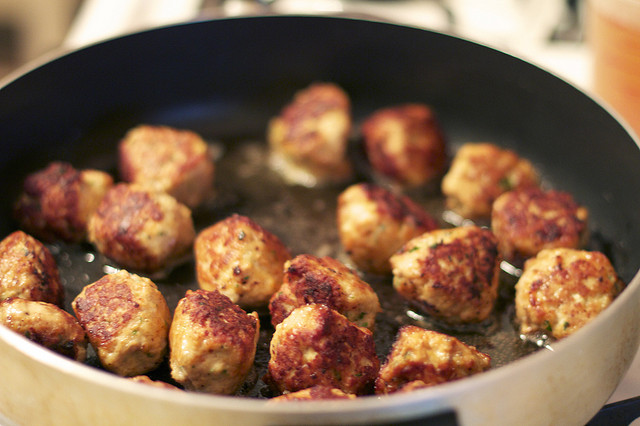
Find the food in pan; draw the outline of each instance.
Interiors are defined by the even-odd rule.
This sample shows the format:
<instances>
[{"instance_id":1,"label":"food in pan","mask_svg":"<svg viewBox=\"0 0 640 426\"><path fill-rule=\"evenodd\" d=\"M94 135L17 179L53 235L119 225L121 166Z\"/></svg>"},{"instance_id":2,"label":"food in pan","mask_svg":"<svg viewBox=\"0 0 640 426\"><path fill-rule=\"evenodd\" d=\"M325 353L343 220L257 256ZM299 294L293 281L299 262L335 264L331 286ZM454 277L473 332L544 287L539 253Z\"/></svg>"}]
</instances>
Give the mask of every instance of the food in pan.
<instances>
[{"instance_id":1,"label":"food in pan","mask_svg":"<svg viewBox=\"0 0 640 426\"><path fill-rule=\"evenodd\" d=\"M155 284L150 279L122 270L103 277L95 282L84 287L80 294L73 300L72 307L80 323L84 329L104 368L122 376L133 376L145 374L159 366L166 356L168 349L168 334L171 321L171 314L164 297Z\"/></svg>"},{"instance_id":2,"label":"food in pan","mask_svg":"<svg viewBox=\"0 0 640 426\"><path fill-rule=\"evenodd\" d=\"M360 270L381 274L389 274L391 270L389 259L406 241L425 232L436 229L438 225L436 221L426 210L406 196L394 193L380 186L370 183L359 183L350 186L339 195L337 209L337 223L340 241L347 254Z\"/></svg>"},{"instance_id":3,"label":"food in pan","mask_svg":"<svg viewBox=\"0 0 640 426\"><path fill-rule=\"evenodd\" d=\"M437 177L444 171L447 159L444 133L432 109L428 105L414 103L394 106L380 109L374 112L363 122L361 129L366 156L373 170L378 174L392 183L407 187L423 185Z\"/></svg>"},{"instance_id":4,"label":"food in pan","mask_svg":"<svg viewBox=\"0 0 640 426\"><path fill-rule=\"evenodd\" d=\"M24 181L22 193L15 204L14 213L23 230L45 242L60 240L71 242L79 242L85 239L88 221L106 192L113 184L113 178L105 172L90 169L84 170L77 170L69 164L64 162L53 162L44 169L29 175Z\"/></svg>"},{"instance_id":5,"label":"food in pan","mask_svg":"<svg viewBox=\"0 0 640 426\"><path fill-rule=\"evenodd\" d=\"M274 294L269 304L272 325L276 326L286 318L297 308L304 305L314 303L323 304L339 312L358 326L374 330L376 315L382 310L376 292L352 270L337 260L327 256L321 258L307 254L301 254L286 263L285 267L283 283L278 292Z\"/></svg>"},{"instance_id":6,"label":"food in pan","mask_svg":"<svg viewBox=\"0 0 640 426\"><path fill-rule=\"evenodd\" d=\"M171 196L163 192L146 190L135 185L120 183L111 188L104 197L93 216L89 219L88 238L100 252L123 268L143 272L154 272L169 266L189 252L195 236L195 231L190 209L177 201Z\"/></svg>"},{"instance_id":7,"label":"food in pan","mask_svg":"<svg viewBox=\"0 0 640 426\"><path fill-rule=\"evenodd\" d=\"M255 308L267 305L272 295L281 287L285 262L291 258L289 251L279 238L246 216L234 214L227 218L201 231L195 239L194 248L197 278L200 288L207 290L217 290L244 308Z\"/></svg>"},{"instance_id":8,"label":"food in pan","mask_svg":"<svg viewBox=\"0 0 640 426\"><path fill-rule=\"evenodd\" d=\"M381 369L375 383L375 393L380 394L386 394L404 390L432 386L459 379L488 370L491 364L491 358L487 355L451 336L410 325L402 327L399 331L391 351Z\"/></svg>"},{"instance_id":9,"label":"food in pan","mask_svg":"<svg viewBox=\"0 0 640 426\"><path fill-rule=\"evenodd\" d=\"M456 153L449 168L442 181L441 188L448 208L465 218L474 219L490 217L492 205L498 196L509 190L538 185L538 175L532 164L527 160L518 156L514 151L502 148L490 143L468 143L461 146Z\"/></svg>"},{"instance_id":10,"label":"food in pan","mask_svg":"<svg viewBox=\"0 0 640 426\"><path fill-rule=\"evenodd\" d=\"M520 325L520 332L526 335L540 332L561 339L575 332L593 319L610 304L622 290L624 286L607 257L602 252L560 248L542 250L534 257L525 262L523 272L515 286L515 298L516 318Z\"/></svg>"},{"instance_id":11,"label":"food in pan","mask_svg":"<svg viewBox=\"0 0 640 426\"><path fill-rule=\"evenodd\" d=\"M163 381L157 380L152 380L149 376L143 375L131 377L127 379L133 381L156 387L177 390L181 389L168 383Z\"/></svg>"},{"instance_id":12,"label":"food in pan","mask_svg":"<svg viewBox=\"0 0 640 426\"><path fill-rule=\"evenodd\" d=\"M577 204L569 193L561 191L549 190L544 190L538 187L530 187L506 192L497 198L493 205L491 217L491 227L498 240L499 251L504 258L513 263L520 264L523 260L536 255L541 249L563 247L579 249L586 243L587 234L588 210L584 207Z\"/></svg>"},{"instance_id":13,"label":"food in pan","mask_svg":"<svg viewBox=\"0 0 640 426\"><path fill-rule=\"evenodd\" d=\"M62 307L64 300L64 289L60 280L58 268L55 260L48 248L36 239L22 231L15 231L3 239L0 243L0 301L12 297L16 297L30 300L47 302Z\"/></svg>"},{"instance_id":14,"label":"food in pan","mask_svg":"<svg viewBox=\"0 0 640 426\"><path fill-rule=\"evenodd\" d=\"M488 318L494 307L497 297L500 267L500 257L497 250L497 240L490 230L476 226L466 226L449 229L443 229L427 232L407 242L390 260L393 270L393 287L404 297L413 302L427 313L451 323L467 323L480 322Z\"/></svg>"},{"instance_id":15,"label":"food in pan","mask_svg":"<svg viewBox=\"0 0 640 426\"><path fill-rule=\"evenodd\" d=\"M343 89L332 83L316 83L296 93L292 101L282 109L281 113L270 121L267 132L267 138L271 152L271 164L289 183L310 186L342 182L352 176L352 166L347 156L348 139L352 126L350 99Z\"/></svg>"},{"instance_id":16,"label":"food in pan","mask_svg":"<svg viewBox=\"0 0 640 426\"><path fill-rule=\"evenodd\" d=\"M213 188L214 174L214 162L209 147L200 135L192 131L163 126L140 125L128 131L118 147L118 168L124 181L137 184L141 187L149 190L166 192L190 208L195 208L210 196Z\"/></svg>"},{"instance_id":17,"label":"food in pan","mask_svg":"<svg viewBox=\"0 0 640 426\"><path fill-rule=\"evenodd\" d=\"M9 298L0 302L0 323L30 340L65 356L84 363L87 353L88 341L84 331L74 316L57 306L50 303L16 298Z\"/></svg>"},{"instance_id":18,"label":"food in pan","mask_svg":"<svg viewBox=\"0 0 640 426\"><path fill-rule=\"evenodd\" d=\"M276 327L270 345L270 359L268 365L268 380L277 392L284 393L297 391L318 385L334 387L351 394L362 395L370 392L379 369L379 360L376 354L373 334L369 329L358 326L336 311L322 304L309 304L296 309Z\"/></svg>"},{"instance_id":19,"label":"food in pan","mask_svg":"<svg viewBox=\"0 0 640 426\"><path fill-rule=\"evenodd\" d=\"M356 395L346 393L339 389L330 386L318 385L306 389L281 395L273 398L269 401L277 402L298 401L324 400L331 399L352 399L356 398Z\"/></svg>"},{"instance_id":20,"label":"food in pan","mask_svg":"<svg viewBox=\"0 0 640 426\"><path fill-rule=\"evenodd\" d=\"M169 335L170 345L170 365L172 378L188 390L216 394L233 394L244 381L254 361L260 326L257 313L248 314L234 303L226 296L216 291L200 290L193 291L189 290L179 302L175 312Z\"/></svg>"}]
</instances>

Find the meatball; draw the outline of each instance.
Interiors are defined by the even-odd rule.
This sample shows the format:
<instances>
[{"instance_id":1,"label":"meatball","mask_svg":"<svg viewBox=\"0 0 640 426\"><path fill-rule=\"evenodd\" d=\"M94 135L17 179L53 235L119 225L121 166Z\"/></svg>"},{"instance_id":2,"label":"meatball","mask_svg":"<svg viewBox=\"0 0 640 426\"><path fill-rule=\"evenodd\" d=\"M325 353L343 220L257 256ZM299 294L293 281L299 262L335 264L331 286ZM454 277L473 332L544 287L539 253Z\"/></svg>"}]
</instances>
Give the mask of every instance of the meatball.
<instances>
[{"instance_id":1,"label":"meatball","mask_svg":"<svg viewBox=\"0 0 640 426\"><path fill-rule=\"evenodd\" d=\"M161 388L176 390L180 390L179 388L168 383L161 381L157 380L153 380L149 377L145 375L138 375L140 376L135 376L128 379L137 382L156 387Z\"/></svg>"},{"instance_id":2,"label":"meatball","mask_svg":"<svg viewBox=\"0 0 640 426\"><path fill-rule=\"evenodd\" d=\"M171 321L171 313L163 296L153 282L147 278L122 270L116 273L108 275L85 287L72 303L72 307L80 323L84 329L102 364L106 369L122 376L134 376L143 374L156 368L164 359L168 350L168 334Z\"/></svg>"},{"instance_id":3,"label":"meatball","mask_svg":"<svg viewBox=\"0 0 640 426\"><path fill-rule=\"evenodd\" d=\"M62 307L64 300L64 289L60 281L57 264L47 247L31 236L21 231L15 231L0 242L0 300L12 297L16 297L30 300L47 302Z\"/></svg>"},{"instance_id":4,"label":"meatball","mask_svg":"<svg viewBox=\"0 0 640 426\"><path fill-rule=\"evenodd\" d=\"M365 183L359 183L349 187L339 195L337 209L337 222L340 241L347 254L359 269L378 274L389 274L391 270L389 259L402 245L410 239L438 227L437 222L423 209L406 196L395 194L377 185Z\"/></svg>"},{"instance_id":5,"label":"meatball","mask_svg":"<svg viewBox=\"0 0 640 426\"><path fill-rule=\"evenodd\" d=\"M119 144L119 170L124 181L138 184L145 189L167 192L179 201L191 208L195 208L209 196L213 188L214 174L214 163L209 147L200 135L191 131L162 126L141 125L130 130Z\"/></svg>"},{"instance_id":6,"label":"meatball","mask_svg":"<svg viewBox=\"0 0 640 426\"><path fill-rule=\"evenodd\" d=\"M480 322L488 318L493 309L497 296L500 260L497 249L497 240L490 230L475 226L467 226L450 229L444 229L428 232L407 242L400 251L391 257L390 261L393 268L393 287L405 298L415 303L427 313L451 323L465 323Z\"/></svg>"},{"instance_id":7,"label":"meatball","mask_svg":"<svg viewBox=\"0 0 640 426\"><path fill-rule=\"evenodd\" d=\"M328 386L320 385L294 392L289 393L272 398L270 401L276 402L297 401L326 400L335 399L355 399L356 395L346 393L339 389Z\"/></svg>"},{"instance_id":8,"label":"meatball","mask_svg":"<svg viewBox=\"0 0 640 426\"><path fill-rule=\"evenodd\" d=\"M351 394L362 395L370 392L379 368L379 361L377 357L372 333L369 329L358 326L336 311L322 304L309 304L296 309L282 322L276 326L270 346L270 359L268 365L268 380L275 389L281 393L297 391L318 385L334 387Z\"/></svg>"},{"instance_id":9,"label":"meatball","mask_svg":"<svg viewBox=\"0 0 640 426\"><path fill-rule=\"evenodd\" d=\"M267 305L271 297L282 285L284 263L291 258L289 251L277 236L264 229L250 218L235 214L207 228L198 234L194 244L197 277L200 288L207 290L217 290L244 308L255 308Z\"/></svg>"},{"instance_id":10,"label":"meatball","mask_svg":"<svg viewBox=\"0 0 640 426\"><path fill-rule=\"evenodd\" d=\"M89 241L94 244L97 250L124 268L144 272L152 272L160 270L181 259L190 249L195 236L195 232L190 210L166 193L147 191L136 186L120 183L114 187L107 193L89 222Z\"/></svg>"},{"instance_id":11,"label":"meatball","mask_svg":"<svg viewBox=\"0 0 640 426\"><path fill-rule=\"evenodd\" d=\"M568 336L579 329L594 318L612 302L624 286L607 257L600 252L579 250L567 248L543 249L534 257L525 262L523 272L515 286L515 300L516 316L522 334L532 334L538 332L547 333L558 339Z\"/></svg>"},{"instance_id":12,"label":"meatball","mask_svg":"<svg viewBox=\"0 0 640 426\"><path fill-rule=\"evenodd\" d=\"M291 103L284 107L279 116L274 117L268 124L267 137L271 152L271 164L289 183L311 186L341 182L351 177L353 168L347 157L348 138L352 127L350 98L338 85L328 83L316 83L298 92Z\"/></svg>"},{"instance_id":13,"label":"meatball","mask_svg":"<svg viewBox=\"0 0 640 426\"><path fill-rule=\"evenodd\" d=\"M504 258L518 265L522 263L525 259L536 255L541 249L563 247L579 249L583 246L587 237L587 230L588 210L584 207L577 204L571 195L565 192L551 190L545 191L537 187L533 187L509 191L498 197L494 203L491 218L491 227L498 240L499 251Z\"/></svg>"},{"instance_id":14,"label":"meatball","mask_svg":"<svg viewBox=\"0 0 640 426\"><path fill-rule=\"evenodd\" d=\"M381 368L375 383L375 390L377 394L386 394L398 391L437 385L442 383L460 379L490 369L491 358L487 355L451 336L410 325L401 327L386 361Z\"/></svg>"},{"instance_id":15,"label":"meatball","mask_svg":"<svg viewBox=\"0 0 640 426\"><path fill-rule=\"evenodd\" d=\"M381 310L378 296L368 283L364 282L356 273L337 260L329 257L320 258L309 254L301 254L285 264L284 280L280 289L272 298L269 305L272 324L275 326L283 321L295 309L303 305L316 303L325 305L337 311L359 326L374 330L376 316Z\"/></svg>"},{"instance_id":16,"label":"meatball","mask_svg":"<svg viewBox=\"0 0 640 426\"><path fill-rule=\"evenodd\" d=\"M422 104L405 104L377 110L363 122L361 128L366 155L374 171L395 183L405 186L415 186L422 185L439 176L443 171L446 165L446 150L444 134L431 108Z\"/></svg>"},{"instance_id":17,"label":"meatball","mask_svg":"<svg viewBox=\"0 0 640 426\"><path fill-rule=\"evenodd\" d=\"M169 335L171 351L170 356L171 376L188 390L217 394L233 394L244 381L253 364L259 333L260 324L257 313L248 314L235 304L227 297L216 291L198 290L194 291L188 290L184 298L179 301Z\"/></svg>"},{"instance_id":18,"label":"meatball","mask_svg":"<svg viewBox=\"0 0 640 426\"><path fill-rule=\"evenodd\" d=\"M473 219L490 217L492 205L496 198L506 191L518 188L538 185L538 179L537 172L529 161L521 158L513 151L500 148L490 143L468 143L459 148L453 160L450 168L442 180L442 191L445 196L447 207L464 217Z\"/></svg>"},{"instance_id":19,"label":"meatball","mask_svg":"<svg viewBox=\"0 0 640 426\"><path fill-rule=\"evenodd\" d=\"M69 242L80 242L86 238L88 220L109 188L113 185L113 178L107 173L96 170L77 170L67 163L61 162L53 162L46 168L30 175L25 179L22 193L14 206L14 214L17 220L25 231L46 242L61 240Z\"/></svg>"},{"instance_id":20,"label":"meatball","mask_svg":"<svg viewBox=\"0 0 640 426\"><path fill-rule=\"evenodd\" d=\"M30 340L69 358L82 362L86 359L88 341L84 330L73 316L57 306L49 303L15 298L10 298L0 302L0 323Z\"/></svg>"}]
</instances>

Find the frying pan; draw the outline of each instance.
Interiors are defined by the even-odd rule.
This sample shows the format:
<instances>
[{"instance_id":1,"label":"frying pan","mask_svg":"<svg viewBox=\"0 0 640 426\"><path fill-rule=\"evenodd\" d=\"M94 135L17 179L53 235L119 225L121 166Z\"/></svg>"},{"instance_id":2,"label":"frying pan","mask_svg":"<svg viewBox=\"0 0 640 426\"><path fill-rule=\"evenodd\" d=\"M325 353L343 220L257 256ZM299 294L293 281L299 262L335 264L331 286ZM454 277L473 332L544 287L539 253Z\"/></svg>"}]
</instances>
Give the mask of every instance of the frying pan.
<instances>
[{"instance_id":1,"label":"frying pan","mask_svg":"<svg viewBox=\"0 0 640 426\"><path fill-rule=\"evenodd\" d=\"M193 129L221 148L221 162L243 141L263 141L267 121L300 89L315 81L332 81L342 86L351 97L356 122L375 108L405 102L425 102L434 108L447 135L450 151L466 141L489 141L514 150L535 164L547 185L567 191L590 209L593 240L609 257L628 286L609 308L573 336L471 378L409 393L344 401L275 404L259 398L226 397L165 390L127 381L96 368L67 360L0 326L0 410L5 420L19 424L407 424L430 421L436 424L584 424L600 409L620 381L638 348L640 316L639 304L640 200L640 152L631 134L602 105L566 82L529 63L490 48L446 34L373 21L330 17L273 16L214 20L160 28L103 42L57 57L6 82L0 90L0 177L3 183L0 228L2 236L16 229L10 211L24 176L55 160L66 160L78 167L95 167L114 172L114 148L126 130L140 123L155 123ZM232 168L218 173L217 184L221 189L220 209L203 219L212 222L242 204L250 195L224 192L237 179ZM308 223L303 232L310 232L333 215L330 210L301 219L294 211L290 219ZM304 237L285 227L275 230L297 251L305 250ZM308 194L309 189L287 188L269 192L259 202L267 205L283 191ZM177 294L186 289L175 283Z\"/></svg>"}]
</instances>

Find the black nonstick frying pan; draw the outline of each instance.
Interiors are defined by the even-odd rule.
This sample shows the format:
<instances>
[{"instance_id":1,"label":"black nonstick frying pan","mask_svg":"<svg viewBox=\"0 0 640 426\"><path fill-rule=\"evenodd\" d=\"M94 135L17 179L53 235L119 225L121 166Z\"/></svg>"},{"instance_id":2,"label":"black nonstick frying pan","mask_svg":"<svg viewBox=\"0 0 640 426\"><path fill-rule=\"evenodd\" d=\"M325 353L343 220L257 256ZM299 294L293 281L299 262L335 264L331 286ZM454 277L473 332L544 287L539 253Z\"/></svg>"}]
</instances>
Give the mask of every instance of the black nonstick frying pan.
<instances>
[{"instance_id":1,"label":"black nonstick frying pan","mask_svg":"<svg viewBox=\"0 0 640 426\"><path fill-rule=\"evenodd\" d=\"M385 23L344 18L283 16L227 19L184 24L125 36L64 54L6 82L0 89L0 176L5 194L0 201L0 236L17 229L10 211L25 176L54 160L65 160L79 167L95 167L115 173L115 146L128 129L140 123L163 124L195 130L220 149L216 181L219 197L210 210L194 212L197 225L204 226L235 211L252 216L283 238L295 253L321 250L340 257L333 226L336 189L290 187L283 184L259 160L267 123L297 91L318 80L337 83L351 96L356 123L374 109L404 102L425 102L433 107L446 133L451 153L463 142L489 141L514 150L534 163L547 186L569 192L590 210L591 247L606 253L628 286L610 307L578 333L545 349L519 351L524 344L511 329L515 343L506 344L508 355L501 357L501 341L469 336L499 360L494 370L467 379L409 393L347 401L271 404L258 393L249 397L223 397L158 389L121 379L91 366L81 365L58 356L0 327L0 414L16 423L171 424L290 424L399 423L417 420L452 421L464 424L584 424L602 407L627 369L638 347L640 318L639 302L640 234L640 152L635 140L605 108L570 84L533 65L496 50L449 35ZM59 265L66 283L68 302L81 286L100 276L103 267L77 261L88 247L56 246ZM190 263L160 279L171 307L193 283ZM510 318L507 305L501 318Z\"/></svg>"}]
</instances>

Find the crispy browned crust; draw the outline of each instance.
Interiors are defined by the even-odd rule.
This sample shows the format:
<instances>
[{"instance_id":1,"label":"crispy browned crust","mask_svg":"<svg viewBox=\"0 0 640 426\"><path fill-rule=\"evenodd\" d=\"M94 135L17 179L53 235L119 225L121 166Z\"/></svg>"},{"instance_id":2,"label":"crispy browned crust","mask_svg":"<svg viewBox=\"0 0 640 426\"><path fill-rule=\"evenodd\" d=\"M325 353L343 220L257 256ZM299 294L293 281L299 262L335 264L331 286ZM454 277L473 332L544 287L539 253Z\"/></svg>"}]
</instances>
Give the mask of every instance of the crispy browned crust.
<instances>
[{"instance_id":1,"label":"crispy browned crust","mask_svg":"<svg viewBox=\"0 0 640 426\"><path fill-rule=\"evenodd\" d=\"M199 286L206 290L218 290L242 307L253 308L267 305L271 296L277 291L282 282L284 263L291 258L290 252L277 236L268 231L246 216L233 215L201 231L195 239L194 248L196 263L196 270Z\"/></svg>"},{"instance_id":2,"label":"crispy browned crust","mask_svg":"<svg viewBox=\"0 0 640 426\"><path fill-rule=\"evenodd\" d=\"M487 355L451 336L409 325L402 327L399 331L390 353L381 368L375 384L375 390L377 394L385 394L400 391L409 391L460 379L486 370L490 368L491 358Z\"/></svg>"},{"instance_id":3,"label":"crispy browned crust","mask_svg":"<svg viewBox=\"0 0 640 426\"><path fill-rule=\"evenodd\" d=\"M389 274L391 270L389 259L406 241L423 233L437 228L438 224L434 218L416 203L406 196L392 192L378 185L367 183L359 183L351 186L344 190L338 197L337 213L337 221L340 240L346 252L360 270L381 274Z\"/></svg>"},{"instance_id":4,"label":"crispy browned crust","mask_svg":"<svg viewBox=\"0 0 640 426\"><path fill-rule=\"evenodd\" d=\"M83 362L86 356L88 340L84 331L75 317L53 304L17 298L10 298L0 302L0 324L4 325L34 342L72 359Z\"/></svg>"},{"instance_id":5,"label":"crispy browned crust","mask_svg":"<svg viewBox=\"0 0 640 426\"><path fill-rule=\"evenodd\" d=\"M356 395L345 393L342 390L328 386L319 385L313 387L294 392L289 393L275 397L269 400L275 402L300 401L324 400L343 399L355 399Z\"/></svg>"},{"instance_id":6,"label":"crispy browned crust","mask_svg":"<svg viewBox=\"0 0 640 426\"><path fill-rule=\"evenodd\" d=\"M357 326L335 310L320 304L311 304L296 309L281 323L276 328L270 349L271 357L268 367L268 381L279 393L292 392L318 385L340 388L343 392L359 395L370 393L379 368L379 361L377 357L372 333L367 329ZM308 356L309 352L316 354L312 358Z\"/></svg>"},{"instance_id":7,"label":"crispy browned crust","mask_svg":"<svg viewBox=\"0 0 640 426\"><path fill-rule=\"evenodd\" d=\"M165 193L148 191L128 184L120 183L108 191L89 223L89 239L100 252L125 268L145 272L152 272L164 267L173 260L183 255L190 249L195 233L190 210ZM174 222L166 223L166 217L172 218ZM174 238L166 238L170 234Z\"/></svg>"},{"instance_id":8,"label":"crispy browned crust","mask_svg":"<svg viewBox=\"0 0 640 426\"><path fill-rule=\"evenodd\" d=\"M406 243L400 251L391 258L394 276L393 285L402 296L418 304L428 313L452 323L480 322L486 319L493 309L497 295L500 259L497 248L497 240L490 230L474 226L444 230L439 230L428 232ZM415 262L407 262L414 257Z\"/></svg>"},{"instance_id":9,"label":"crispy browned crust","mask_svg":"<svg viewBox=\"0 0 640 426\"><path fill-rule=\"evenodd\" d=\"M284 320L295 308L308 304L316 303L325 305L339 312L357 324L370 329L374 328L376 314L381 310L377 296L369 284L360 279L352 270L337 260L326 256L322 258L307 254L300 254L286 264L283 284L279 291L272 297L269 306L272 324L275 326Z\"/></svg>"},{"instance_id":10,"label":"crispy browned crust","mask_svg":"<svg viewBox=\"0 0 640 426\"><path fill-rule=\"evenodd\" d=\"M525 259L533 256L541 250L547 248L565 247L570 248L580 248L585 240L587 230L588 212L586 208L577 204L569 193L555 190L544 191L537 187L509 191L497 198L493 206L491 223L492 229L498 239L499 249L504 258L519 264Z\"/></svg>"},{"instance_id":11,"label":"crispy browned crust","mask_svg":"<svg viewBox=\"0 0 640 426\"><path fill-rule=\"evenodd\" d=\"M140 125L130 130L120 143L118 148L120 173L124 181L135 183L149 189L165 191L189 207L195 207L203 201L212 189L214 174L214 164L211 158L208 147L203 139L195 132L163 126Z\"/></svg>"},{"instance_id":12,"label":"crispy browned crust","mask_svg":"<svg viewBox=\"0 0 640 426\"><path fill-rule=\"evenodd\" d=\"M82 197L102 197L102 189L95 194L84 186L85 182L83 172L75 169L69 164L64 162L53 162L44 169L29 175L25 180L23 186L23 192L17 201L14 208L14 215L16 219L27 232L47 242L58 240L73 242L82 241L86 235L87 221L91 212L86 210ZM105 172L103 177L107 186L111 186L112 180Z\"/></svg>"},{"instance_id":13,"label":"crispy browned crust","mask_svg":"<svg viewBox=\"0 0 640 426\"><path fill-rule=\"evenodd\" d=\"M64 289L60 281L58 269L55 260L48 249L40 241L21 231L15 231L0 242L0 300L10 297L19 297L25 299L48 302L62 307L64 300Z\"/></svg>"},{"instance_id":14,"label":"crispy browned crust","mask_svg":"<svg viewBox=\"0 0 640 426\"><path fill-rule=\"evenodd\" d=\"M538 255L527 260L521 276L516 284L515 306L517 319L520 324L521 333L528 334L539 332L547 333L556 338L563 338L575 332L594 318L611 303L624 288L624 282L619 278L609 260L602 252L579 250L564 248L541 250Z\"/></svg>"},{"instance_id":15,"label":"crispy browned crust","mask_svg":"<svg viewBox=\"0 0 640 426\"><path fill-rule=\"evenodd\" d=\"M145 375L140 375L138 376L131 377L127 379L130 380L152 386L162 388L176 390L182 390L175 386L163 381L157 380L153 380Z\"/></svg>"},{"instance_id":16,"label":"crispy browned crust","mask_svg":"<svg viewBox=\"0 0 640 426\"><path fill-rule=\"evenodd\" d=\"M379 173L401 184L411 186L424 184L442 173L446 164L446 154L444 134L431 108L422 104L406 104L377 110L362 123L362 131L367 156L373 168Z\"/></svg>"}]
</instances>

